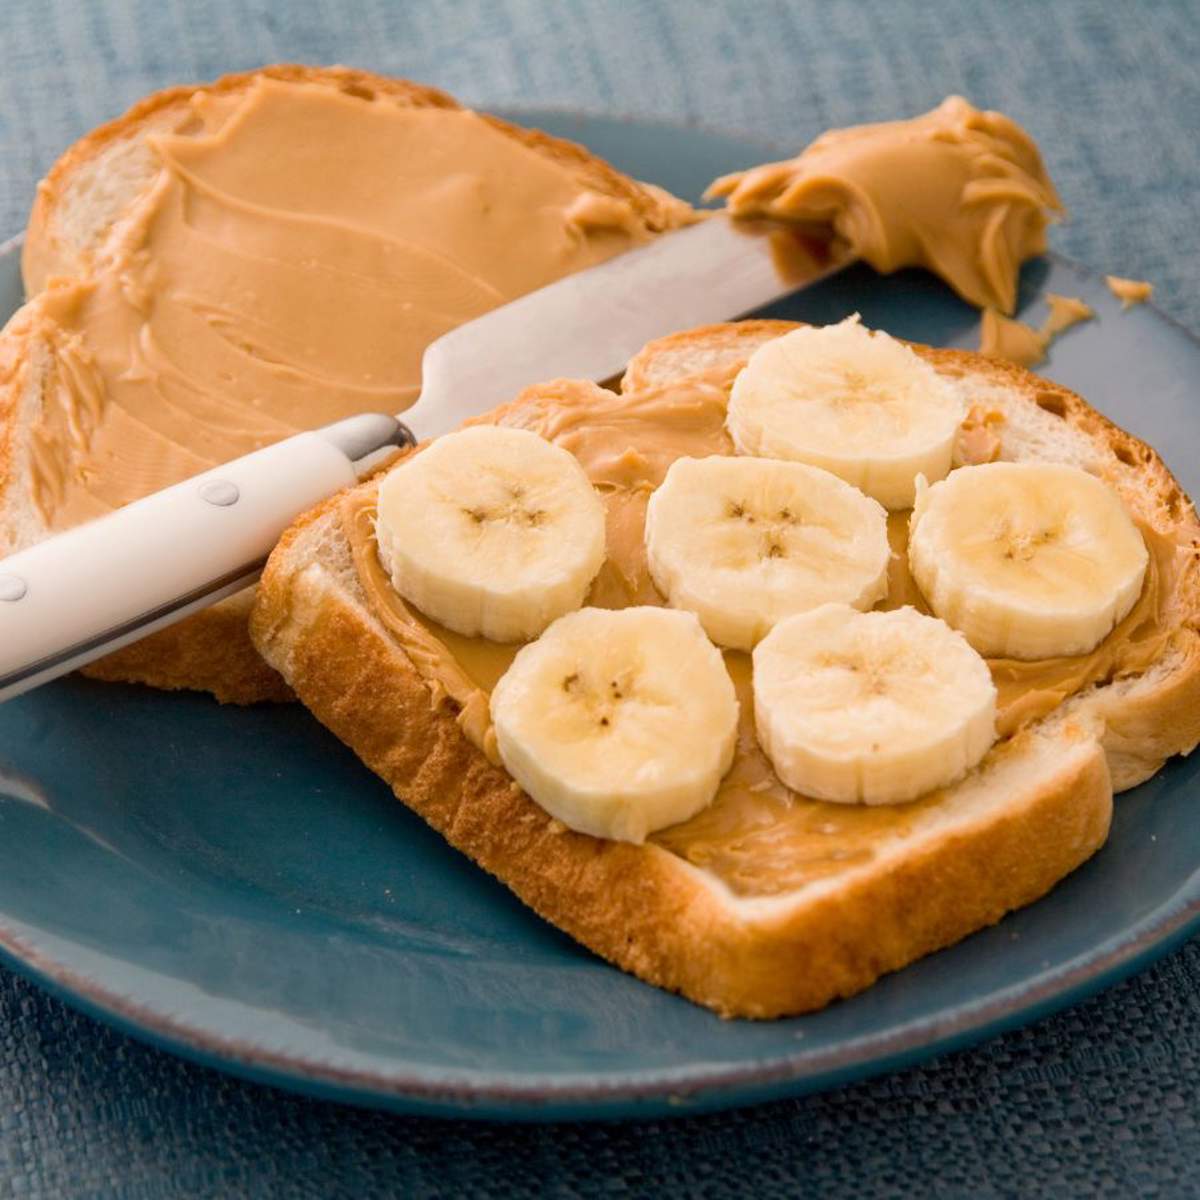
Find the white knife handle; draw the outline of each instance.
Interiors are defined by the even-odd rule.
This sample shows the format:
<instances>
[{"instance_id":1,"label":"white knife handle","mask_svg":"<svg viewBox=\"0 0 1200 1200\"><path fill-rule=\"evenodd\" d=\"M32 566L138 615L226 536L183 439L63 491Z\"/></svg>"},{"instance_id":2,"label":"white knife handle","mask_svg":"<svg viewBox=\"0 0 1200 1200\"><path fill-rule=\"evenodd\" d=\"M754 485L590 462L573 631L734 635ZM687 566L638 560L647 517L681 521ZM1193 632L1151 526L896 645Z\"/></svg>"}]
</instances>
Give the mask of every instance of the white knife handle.
<instances>
[{"instance_id":1,"label":"white knife handle","mask_svg":"<svg viewBox=\"0 0 1200 1200\"><path fill-rule=\"evenodd\" d=\"M252 583L282 532L299 513L358 479L356 465L377 458L379 449L411 440L405 427L391 417L368 413L315 432L302 433L129 504L107 516L50 538L0 561L0 702L146 635Z\"/></svg>"}]
</instances>

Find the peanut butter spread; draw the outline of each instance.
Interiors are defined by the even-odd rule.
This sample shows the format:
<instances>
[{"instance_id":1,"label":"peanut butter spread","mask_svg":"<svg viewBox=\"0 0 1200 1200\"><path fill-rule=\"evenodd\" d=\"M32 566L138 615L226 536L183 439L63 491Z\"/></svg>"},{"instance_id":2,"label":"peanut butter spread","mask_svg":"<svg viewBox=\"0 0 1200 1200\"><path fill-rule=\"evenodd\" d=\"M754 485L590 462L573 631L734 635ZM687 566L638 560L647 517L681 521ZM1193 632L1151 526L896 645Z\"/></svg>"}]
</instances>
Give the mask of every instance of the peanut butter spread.
<instances>
[{"instance_id":1,"label":"peanut butter spread","mask_svg":"<svg viewBox=\"0 0 1200 1200\"><path fill-rule=\"evenodd\" d=\"M430 340L497 305L626 249L650 237L627 200L590 191L570 167L532 149L468 110L405 107L386 97L364 98L327 86L262 78L241 93L197 94L175 130L148 138L159 169L152 185L105 247L90 279L53 281L31 304L33 324L53 350L52 393L33 432L33 491L40 512L51 529L68 526L297 431L364 410L402 410L418 395L420 356Z\"/></svg>"},{"instance_id":2,"label":"peanut butter spread","mask_svg":"<svg viewBox=\"0 0 1200 1200\"><path fill-rule=\"evenodd\" d=\"M647 501L676 457L733 453L723 422L735 368L660 389L617 395L581 381L558 381L527 390L519 400L485 419L536 431L575 454L607 505L608 559L594 583L587 603L607 607L664 603L649 575L642 534ZM777 778L758 744L754 729L750 656L728 651L724 656L741 705L736 757L711 806L690 820L654 834L650 841L717 875L737 895L767 897L870 859L885 839L903 834L934 813L936 795L905 805L870 807L821 803L791 793ZM394 592L374 550L374 494L360 491L343 501L342 517L361 585L373 610L430 688L432 703L449 705L466 736L498 764L488 708L488 694L519 648L455 636L412 609ZM999 694L998 727L1005 738L1091 683L1143 670L1160 654L1167 639L1161 608L1176 564L1174 543L1145 527L1151 561L1141 598L1120 625L1090 655L1037 662L990 661ZM910 604L928 610L906 564L908 513L889 515L889 537L894 552L885 609Z\"/></svg>"},{"instance_id":3,"label":"peanut butter spread","mask_svg":"<svg viewBox=\"0 0 1200 1200\"><path fill-rule=\"evenodd\" d=\"M817 138L798 157L722 177L709 188L709 196L725 196L733 216L760 216L828 226L857 254L882 274L916 265L934 271L970 304L1011 313L1015 306L1018 268L1023 261L1046 250L1045 226L1064 211L1034 142L1022 128L1001 113L978 110L961 97L951 96L935 109L916 118L830 131Z\"/></svg>"}]
</instances>

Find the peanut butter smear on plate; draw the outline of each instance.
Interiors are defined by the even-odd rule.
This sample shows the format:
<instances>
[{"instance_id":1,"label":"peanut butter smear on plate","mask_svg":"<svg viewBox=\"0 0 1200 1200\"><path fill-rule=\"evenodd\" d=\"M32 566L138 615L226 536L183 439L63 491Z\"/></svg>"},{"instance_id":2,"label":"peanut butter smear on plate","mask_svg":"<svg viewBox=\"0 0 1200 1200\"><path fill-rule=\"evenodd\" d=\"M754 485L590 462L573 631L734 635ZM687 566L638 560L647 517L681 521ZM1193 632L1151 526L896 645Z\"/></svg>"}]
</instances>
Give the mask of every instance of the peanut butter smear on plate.
<instances>
[{"instance_id":1,"label":"peanut butter smear on plate","mask_svg":"<svg viewBox=\"0 0 1200 1200\"><path fill-rule=\"evenodd\" d=\"M1040 330L1045 337L1053 338L1079 323L1093 319L1095 315L1094 310L1082 298L1051 293L1046 293L1045 298L1050 311Z\"/></svg>"},{"instance_id":2,"label":"peanut butter smear on plate","mask_svg":"<svg viewBox=\"0 0 1200 1200\"><path fill-rule=\"evenodd\" d=\"M883 274L916 265L936 273L969 304L1013 313L1020 263L1046 250L1045 227L1065 212L1032 138L1017 124L999 112L981 111L959 96L951 96L935 109L915 118L830 131L820 136L797 157L724 176L710 185L708 197L724 197L733 217L764 217L828 227L858 256Z\"/></svg>"},{"instance_id":3,"label":"peanut butter smear on plate","mask_svg":"<svg viewBox=\"0 0 1200 1200\"><path fill-rule=\"evenodd\" d=\"M1041 327L1035 328L1022 321L1005 316L994 309L985 309L981 323L980 353L991 357L1005 359L1026 367L1032 367L1042 361L1051 342L1062 333L1077 324L1095 318L1094 310L1080 298L1047 293L1045 298L1050 310Z\"/></svg>"},{"instance_id":4,"label":"peanut butter smear on plate","mask_svg":"<svg viewBox=\"0 0 1200 1200\"><path fill-rule=\"evenodd\" d=\"M1000 358L1031 368L1044 358L1049 339L1040 331L1019 320L1005 316L992 307L984 310L981 323L980 353L992 358Z\"/></svg>"}]
</instances>

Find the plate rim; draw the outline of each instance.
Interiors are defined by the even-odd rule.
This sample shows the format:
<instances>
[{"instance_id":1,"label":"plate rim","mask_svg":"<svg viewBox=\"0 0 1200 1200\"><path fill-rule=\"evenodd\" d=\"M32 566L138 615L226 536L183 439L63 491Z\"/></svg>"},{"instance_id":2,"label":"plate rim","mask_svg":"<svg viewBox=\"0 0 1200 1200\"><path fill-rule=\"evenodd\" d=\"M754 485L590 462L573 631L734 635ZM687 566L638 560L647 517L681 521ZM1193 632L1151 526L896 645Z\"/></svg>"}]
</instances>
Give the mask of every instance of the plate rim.
<instances>
[{"instance_id":1,"label":"plate rim","mask_svg":"<svg viewBox=\"0 0 1200 1200\"><path fill-rule=\"evenodd\" d=\"M336 1068L309 1057L279 1053L232 1038L223 1038L130 1000L31 947L0 918L0 961L75 1009L112 1026L138 1040L206 1066L303 1094L314 1094L314 1084L325 1097L349 1103L432 1115L533 1120L607 1118L613 1106L635 1105L639 1115L677 1115L821 1091L910 1066L967 1047L1064 1010L1121 981L1174 950L1200 930L1200 862L1169 906L1164 906L1100 955L1078 957L1036 985L1010 991L983 1005L960 1004L949 1017L937 1014L894 1030L850 1041L814 1055L803 1051L757 1063L738 1063L699 1071L659 1070L652 1073L623 1072L605 1081L530 1075L525 1083L504 1082L498 1073L465 1072L473 1081L455 1079L437 1071L382 1072Z\"/></svg>"},{"instance_id":2,"label":"plate rim","mask_svg":"<svg viewBox=\"0 0 1200 1200\"><path fill-rule=\"evenodd\" d=\"M625 1116L671 1116L815 1092L906 1067L960 1049L1049 1016L1129 977L1200 932L1200 861L1172 898L1116 938L1068 961L1032 983L996 994L983 1005L967 1000L925 1018L825 1048L702 1068L675 1067L644 1072L626 1069L603 1078L576 1075L519 1077L495 1071L381 1070L340 1068L301 1053L278 1052L200 1028L193 1021L141 1005L33 946L0 914L0 962L77 1010L145 1043L206 1066L293 1092L361 1105L432 1115L516 1120L603 1119ZM548 116L658 128L666 132L685 129L769 150L778 148L745 131L618 113L602 113L564 106L507 106L493 110L534 123ZM1200 349L1200 337L1153 302L1144 306ZM1043 257L1097 280L1101 273L1053 250ZM17 255L25 238L22 232L0 242L0 260Z\"/></svg>"}]
</instances>

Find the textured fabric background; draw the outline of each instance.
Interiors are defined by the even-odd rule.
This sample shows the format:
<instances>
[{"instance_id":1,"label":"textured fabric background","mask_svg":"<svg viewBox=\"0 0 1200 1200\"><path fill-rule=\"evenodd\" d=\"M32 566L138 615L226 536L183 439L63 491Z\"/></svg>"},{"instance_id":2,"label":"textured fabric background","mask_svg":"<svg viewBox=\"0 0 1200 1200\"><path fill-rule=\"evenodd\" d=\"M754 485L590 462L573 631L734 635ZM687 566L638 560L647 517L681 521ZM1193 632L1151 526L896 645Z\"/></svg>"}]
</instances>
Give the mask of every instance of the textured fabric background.
<instances>
[{"instance_id":1,"label":"textured fabric background","mask_svg":"<svg viewBox=\"0 0 1200 1200\"><path fill-rule=\"evenodd\" d=\"M654 3L649 0L289 3L263 0L148 0L144 3L12 0L0 7L0 237L22 228L36 180L72 140L152 89L275 60L341 61L436 83L477 106L535 104L654 116L746 130L793 149L827 126L918 112L954 90L1024 121L1039 139L1074 220L1054 233L1054 246L1099 269L1154 280L1162 304L1191 329L1200 329L1196 196L1200 191L1200 7L1197 3L973 2ZM1200 1196L1200 944L1194 942L1157 967L1064 1015L929 1066L824 1096L683 1122L627 1126L516 1128L406 1120L297 1099L191 1067L104 1029L0 970L0 1197L116 1197L445 1195L944 1196Z\"/></svg>"}]
</instances>

